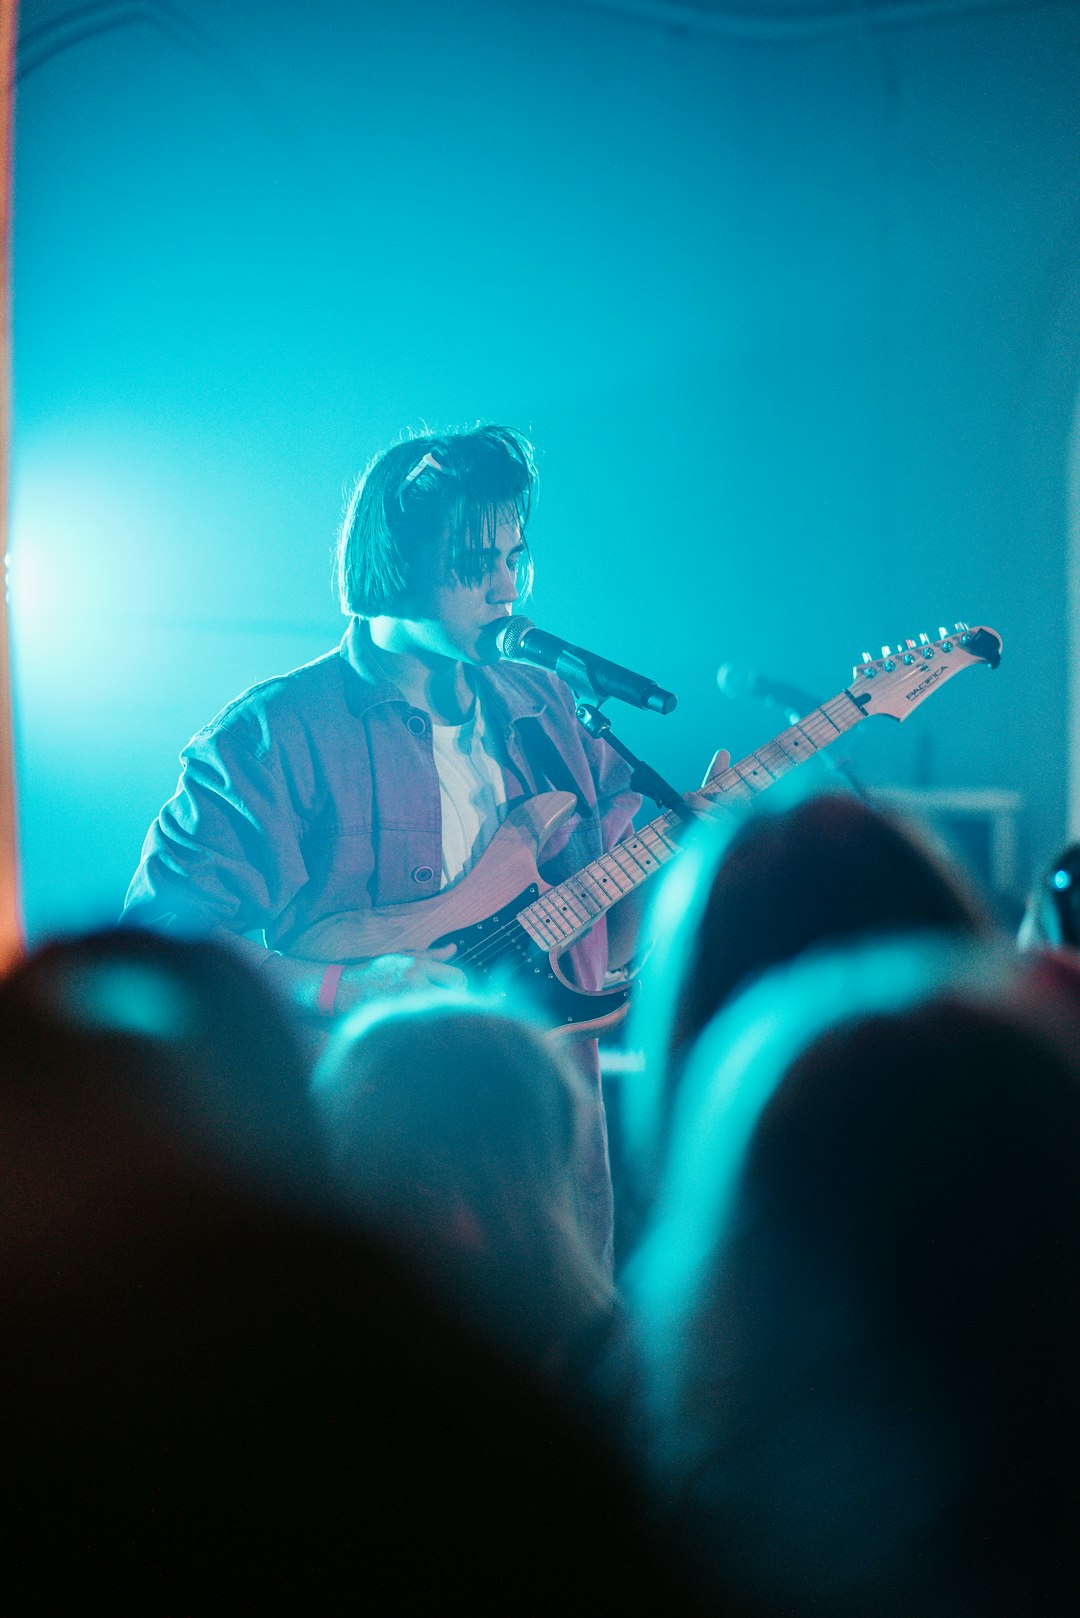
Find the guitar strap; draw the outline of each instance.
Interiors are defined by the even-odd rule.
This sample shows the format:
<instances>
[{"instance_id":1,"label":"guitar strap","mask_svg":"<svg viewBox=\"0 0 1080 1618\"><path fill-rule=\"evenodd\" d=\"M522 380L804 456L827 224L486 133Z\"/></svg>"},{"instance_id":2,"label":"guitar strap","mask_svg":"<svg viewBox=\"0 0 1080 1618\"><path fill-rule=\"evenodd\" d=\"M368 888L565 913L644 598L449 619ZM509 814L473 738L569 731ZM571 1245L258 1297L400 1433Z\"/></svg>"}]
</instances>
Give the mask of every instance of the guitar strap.
<instances>
[{"instance_id":1,"label":"guitar strap","mask_svg":"<svg viewBox=\"0 0 1080 1618\"><path fill-rule=\"evenodd\" d=\"M531 730L526 756L528 763L535 775L534 791L557 790L573 794L577 800L578 812L585 813L580 784L575 778L568 762L538 719L529 719Z\"/></svg>"}]
</instances>

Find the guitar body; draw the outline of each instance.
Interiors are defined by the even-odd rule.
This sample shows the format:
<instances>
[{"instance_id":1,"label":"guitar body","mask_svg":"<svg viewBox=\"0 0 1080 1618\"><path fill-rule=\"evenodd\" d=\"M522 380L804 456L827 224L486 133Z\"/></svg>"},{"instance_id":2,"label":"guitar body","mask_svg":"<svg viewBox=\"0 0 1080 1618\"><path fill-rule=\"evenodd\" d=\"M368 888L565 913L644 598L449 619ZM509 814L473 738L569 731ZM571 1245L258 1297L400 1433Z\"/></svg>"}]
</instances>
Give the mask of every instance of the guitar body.
<instances>
[{"instance_id":1,"label":"guitar body","mask_svg":"<svg viewBox=\"0 0 1080 1618\"><path fill-rule=\"evenodd\" d=\"M353 963L388 953L418 954L448 945L455 948L454 964L461 964L477 987L526 996L553 1031L586 1037L615 1024L626 1014L631 991L629 984L609 991L584 991L572 984L559 966L562 949L545 950L514 920L518 913L551 889L537 869L547 841L577 808L573 794L548 791L514 806L471 871L453 886L436 895L418 901L345 912L324 918L293 942L291 954L310 959Z\"/></svg>"}]
</instances>

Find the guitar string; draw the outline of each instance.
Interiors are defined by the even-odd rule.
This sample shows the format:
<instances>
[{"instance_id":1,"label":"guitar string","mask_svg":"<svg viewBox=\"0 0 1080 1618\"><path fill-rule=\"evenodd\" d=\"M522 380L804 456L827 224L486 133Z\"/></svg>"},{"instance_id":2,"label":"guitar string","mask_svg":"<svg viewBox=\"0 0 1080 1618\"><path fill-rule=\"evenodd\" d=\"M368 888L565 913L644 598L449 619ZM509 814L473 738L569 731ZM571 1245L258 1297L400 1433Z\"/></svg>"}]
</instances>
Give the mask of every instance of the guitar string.
<instances>
[{"instance_id":1,"label":"guitar string","mask_svg":"<svg viewBox=\"0 0 1080 1618\"><path fill-rule=\"evenodd\" d=\"M515 948L514 931L520 932L528 942L538 943L519 919L521 911L494 930L453 958L457 962L488 968L498 957ZM577 939L572 936L566 940L567 947ZM593 917L588 918L590 922L605 912L600 911ZM557 940L554 949L563 940ZM522 910L530 908L527 904ZM576 930L577 936L583 936Z\"/></svg>"},{"instance_id":2,"label":"guitar string","mask_svg":"<svg viewBox=\"0 0 1080 1618\"><path fill-rule=\"evenodd\" d=\"M453 959L453 964L464 963L482 967L490 966L494 959L515 947L514 932L519 931L528 943L538 943L519 920L520 911L494 931L467 948ZM522 906L523 911L530 906Z\"/></svg>"},{"instance_id":3,"label":"guitar string","mask_svg":"<svg viewBox=\"0 0 1080 1618\"><path fill-rule=\"evenodd\" d=\"M504 923L493 933L489 934L453 957L452 964L466 964L474 966L489 966L493 960L513 947L512 933L516 924L524 934L525 930L517 921L515 916L511 921Z\"/></svg>"}]
</instances>

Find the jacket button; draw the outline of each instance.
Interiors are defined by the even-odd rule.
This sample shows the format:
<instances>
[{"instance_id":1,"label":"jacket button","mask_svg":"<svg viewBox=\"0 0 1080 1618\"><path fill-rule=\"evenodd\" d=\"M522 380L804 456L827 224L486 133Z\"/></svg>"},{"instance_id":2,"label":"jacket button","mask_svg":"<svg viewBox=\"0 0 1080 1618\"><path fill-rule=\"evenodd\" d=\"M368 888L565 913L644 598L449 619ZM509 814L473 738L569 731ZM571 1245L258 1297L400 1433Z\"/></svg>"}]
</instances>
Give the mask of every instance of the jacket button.
<instances>
[{"instance_id":1,"label":"jacket button","mask_svg":"<svg viewBox=\"0 0 1080 1618\"><path fill-rule=\"evenodd\" d=\"M413 869L411 875L413 881L419 884L429 883L435 875L433 868L428 865L421 865Z\"/></svg>"},{"instance_id":2,"label":"jacket button","mask_svg":"<svg viewBox=\"0 0 1080 1618\"><path fill-rule=\"evenodd\" d=\"M406 721L407 727L414 735L419 736L425 734L428 727L426 719L417 713L412 713Z\"/></svg>"}]
</instances>

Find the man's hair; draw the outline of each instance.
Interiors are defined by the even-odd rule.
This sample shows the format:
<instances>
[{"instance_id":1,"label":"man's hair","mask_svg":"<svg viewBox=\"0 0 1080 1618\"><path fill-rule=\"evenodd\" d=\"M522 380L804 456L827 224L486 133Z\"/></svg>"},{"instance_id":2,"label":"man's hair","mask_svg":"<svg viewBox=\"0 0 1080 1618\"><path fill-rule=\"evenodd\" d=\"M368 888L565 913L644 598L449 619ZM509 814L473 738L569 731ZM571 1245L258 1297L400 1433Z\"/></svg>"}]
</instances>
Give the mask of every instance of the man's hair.
<instances>
[{"instance_id":1,"label":"man's hair","mask_svg":"<svg viewBox=\"0 0 1080 1618\"><path fill-rule=\"evenodd\" d=\"M463 583L476 586L484 578L499 519L513 513L524 535L537 479L531 444L522 434L493 424L460 433L410 436L374 458L360 477L348 501L338 548L338 588L343 613L363 617L390 614L445 532L451 533L451 572ZM521 569L522 594L531 583L532 565L526 548Z\"/></svg>"}]
</instances>

